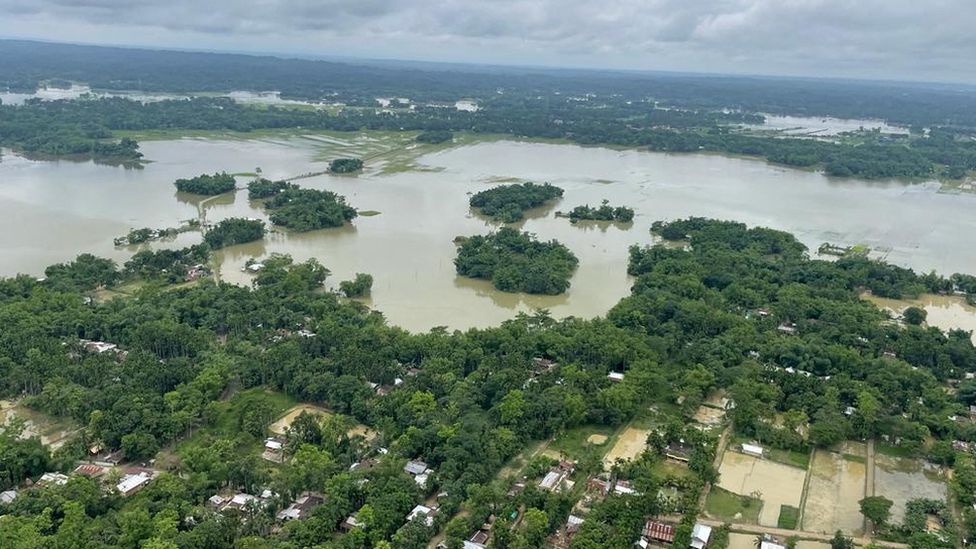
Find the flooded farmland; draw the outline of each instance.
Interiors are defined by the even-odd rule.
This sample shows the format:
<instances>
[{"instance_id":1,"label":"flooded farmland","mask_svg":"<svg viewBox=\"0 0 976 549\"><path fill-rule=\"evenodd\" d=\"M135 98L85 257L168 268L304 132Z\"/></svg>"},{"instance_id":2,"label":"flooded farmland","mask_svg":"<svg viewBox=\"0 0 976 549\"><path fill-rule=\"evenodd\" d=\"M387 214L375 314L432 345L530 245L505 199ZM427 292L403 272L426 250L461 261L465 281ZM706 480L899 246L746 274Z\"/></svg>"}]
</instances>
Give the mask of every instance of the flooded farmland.
<instances>
[{"instance_id":1,"label":"flooded farmland","mask_svg":"<svg viewBox=\"0 0 976 549\"><path fill-rule=\"evenodd\" d=\"M794 232L812 250L825 240L840 245L865 244L890 261L925 271L976 272L976 256L961 253L976 222L969 213L976 202L976 196L941 194L937 183L872 182L830 179L818 173L781 168L760 161L703 154L683 155L510 141L487 141L445 149L416 146L406 137L369 134L281 134L256 138L184 139L141 142L149 163L139 170L88 163L30 161L6 151L0 163L0 275L42 274L44 267L87 251L123 262L139 248L114 248L112 239L138 227L171 227L204 211L209 222L235 216L268 219L259 204L249 202L244 190L207 201L174 192L174 179L222 170L237 173L260 171L270 179L312 175L295 181L301 185L339 192L357 209L379 212L343 228L305 233L274 231L264 241L225 249L216 256L221 279L248 285L251 279L240 270L245 260L277 252L302 260L315 257L334 273L326 283L333 286L361 271L372 274L375 280L369 305L383 312L390 322L417 331L440 325L455 328L494 325L519 313L545 307L556 317L602 315L629 291L631 281L626 274L628 246L653 241L647 230L653 221L694 215L735 220ZM560 239L581 259L570 290L562 296L535 296L497 292L489 283L458 277L454 272L455 236L490 232L498 226L478 216L466 205L470 194L505 181L548 181L566 189L560 202L534 211L518 226L545 239ZM581 204L597 204L604 198L637 210L633 226L573 224L553 214ZM367 170L358 177L322 175L330 158L358 155L367 160ZM180 247L200 241L199 233L183 233L175 241L153 243L154 247ZM249 177L237 178L242 188Z\"/></svg>"},{"instance_id":2,"label":"flooded farmland","mask_svg":"<svg viewBox=\"0 0 976 549\"><path fill-rule=\"evenodd\" d=\"M906 308L914 306L927 311L926 324L939 328L945 331L957 329L976 333L976 308L968 304L963 296L953 295L941 295L925 294L916 299L899 300L879 297L868 294L864 298L881 308L889 311L895 315L901 315ZM976 334L973 340L976 344Z\"/></svg>"},{"instance_id":3,"label":"flooded farmland","mask_svg":"<svg viewBox=\"0 0 976 549\"><path fill-rule=\"evenodd\" d=\"M864 497L866 470L866 460L864 455L844 454L818 449L815 453L810 465L810 475L803 512L802 528L807 531L823 533L831 533L840 530L845 532L858 534L863 531L863 517L860 513L858 502Z\"/></svg>"},{"instance_id":4,"label":"flooded farmland","mask_svg":"<svg viewBox=\"0 0 976 549\"><path fill-rule=\"evenodd\" d=\"M939 467L920 460L890 456L878 453L875 458L875 470L876 480L875 495L881 495L893 501L890 522L894 524L901 524L904 518L906 502L918 498L946 500L948 494L946 482L940 471Z\"/></svg>"},{"instance_id":5,"label":"flooded farmland","mask_svg":"<svg viewBox=\"0 0 976 549\"><path fill-rule=\"evenodd\" d=\"M743 496L755 496L762 500L763 504L759 517L759 524L763 526L777 527L781 506L799 507L804 486L805 470L771 461L732 451L726 451L721 462L719 486L724 489Z\"/></svg>"}]
</instances>

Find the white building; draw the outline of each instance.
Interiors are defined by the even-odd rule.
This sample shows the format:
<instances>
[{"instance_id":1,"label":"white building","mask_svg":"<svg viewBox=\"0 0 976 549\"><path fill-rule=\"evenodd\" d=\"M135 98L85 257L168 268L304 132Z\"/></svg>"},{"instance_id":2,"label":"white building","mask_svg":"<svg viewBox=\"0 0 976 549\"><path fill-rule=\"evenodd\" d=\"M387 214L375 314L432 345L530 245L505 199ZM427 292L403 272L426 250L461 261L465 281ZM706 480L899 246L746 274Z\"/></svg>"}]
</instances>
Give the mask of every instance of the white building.
<instances>
[{"instance_id":1,"label":"white building","mask_svg":"<svg viewBox=\"0 0 976 549\"><path fill-rule=\"evenodd\" d=\"M419 504L413 508L413 510L407 515L406 519L408 522L413 520L416 518L422 518L425 524L429 527L433 525L434 520L433 516L435 512L432 508Z\"/></svg>"},{"instance_id":2,"label":"white building","mask_svg":"<svg viewBox=\"0 0 976 549\"><path fill-rule=\"evenodd\" d=\"M762 447L754 444L746 443L742 443L742 452L749 455L761 458L764 456L764 451Z\"/></svg>"},{"instance_id":3,"label":"white building","mask_svg":"<svg viewBox=\"0 0 976 549\"><path fill-rule=\"evenodd\" d=\"M148 473L140 472L141 473L127 475L122 478L120 482L116 485L116 489L124 496L128 496L137 491L150 481L151 477Z\"/></svg>"},{"instance_id":4,"label":"white building","mask_svg":"<svg viewBox=\"0 0 976 549\"><path fill-rule=\"evenodd\" d=\"M712 528L711 527L700 523L696 523L693 529L690 547L697 549L703 549L707 544L709 540Z\"/></svg>"},{"instance_id":5,"label":"white building","mask_svg":"<svg viewBox=\"0 0 976 549\"><path fill-rule=\"evenodd\" d=\"M17 498L17 494L16 490L9 490L0 492L0 504L8 504L12 502Z\"/></svg>"}]
</instances>

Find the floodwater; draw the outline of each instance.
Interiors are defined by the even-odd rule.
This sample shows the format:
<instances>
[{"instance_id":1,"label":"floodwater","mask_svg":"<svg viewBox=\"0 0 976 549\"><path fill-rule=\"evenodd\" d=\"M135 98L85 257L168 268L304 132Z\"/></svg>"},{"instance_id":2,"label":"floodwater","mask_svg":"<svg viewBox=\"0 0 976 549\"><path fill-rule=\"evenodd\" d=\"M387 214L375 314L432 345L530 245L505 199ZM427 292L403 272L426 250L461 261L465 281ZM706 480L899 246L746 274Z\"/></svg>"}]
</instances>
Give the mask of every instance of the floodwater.
<instances>
[{"instance_id":1,"label":"floodwater","mask_svg":"<svg viewBox=\"0 0 976 549\"><path fill-rule=\"evenodd\" d=\"M908 130L902 127L889 125L885 121L876 119L842 119L830 117L813 117L787 116L764 114L766 124L756 125L748 125L749 128L764 130L775 130L788 135L835 136L847 132L878 129L884 134L909 134Z\"/></svg>"},{"instance_id":2,"label":"floodwater","mask_svg":"<svg viewBox=\"0 0 976 549\"><path fill-rule=\"evenodd\" d=\"M804 485L805 470L771 461L728 450L722 459L718 486L733 493L744 496L755 496L762 500L763 504L759 519L759 525L777 527L782 505L799 507Z\"/></svg>"},{"instance_id":3,"label":"floodwater","mask_svg":"<svg viewBox=\"0 0 976 549\"><path fill-rule=\"evenodd\" d=\"M946 501L948 494L947 486L938 466L920 460L896 457L878 453L875 457L875 467L876 483L874 495L885 496L893 502L890 524L900 524L904 521L905 507L908 501L921 498Z\"/></svg>"},{"instance_id":4,"label":"floodwater","mask_svg":"<svg viewBox=\"0 0 976 549\"><path fill-rule=\"evenodd\" d=\"M240 140L189 139L141 143L149 163L139 170L88 163L31 161L6 152L0 159L0 275L41 274L45 266L88 251L123 262L137 249L114 249L111 239L137 227L169 228L205 209L209 222L232 216L267 218L259 204L250 204L244 190L200 203L199 198L176 193L171 183L177 178L217 171L252 172L260 166L263 176L272 179L325 171L329 157L346 156L358 146L366 150L367 170L359 177L322 175L297 180L300 185L339 192L357 209L379 211L379 215L358 217L351 226L299 234L276 230L261 242L228 248L217 255L222 279L247 285L251 278L240 271L245 260L274 252L289 253L298 261L314 257L334 272L328 283L334 285L358 272L371 273L375 281L369 304L384 313L390 322L416 331L442 325L453 329L494 325L521 312L546 307L555 317L602 315L629 292L631 280L626 274L628 245L653 242L648 230L653 220L700 216L734 220L791 231L813 250L825 240L839 245L866 244L887 260L923 271L976 272L976 255L967 252L976 220L971 215L976 196L941 194L935 182L912 185L896 181L873 182L831 179L817 173L777 167L760 161L703 154L681 155L509 141L483 142L420 155L424 148L400 145L394 153L418 156L415 170L383 170L392 158L382 154L383 139L375 135L343 134ZM454 236L486 233L498 226L469 211L468 196L506 179L548 181L566 189L560 202L532 211L519 228L565 243L581 259L569 292L560 296L535 296L497 292L489 283L456 276ZM596 205L603 199L637 210L633 225L572 223L553 214L586 203ZM153 243L154 247L176 247L199 242L199 233L184 233L173 242Z\"/></svg>"},{"instance_id":5,"label":"floodwater","mask_svg":"<svg viewBox=\"0 0 976 549\"><path fill-rule=\"evenodd\" d=\"M840 530L849 534L860 534L863 530L863 517L860 513L859 501L864 498L866 470L866 459L858 460L847 458L840 454L817 448L810 466L810 477L804 506L802 526L804 530L828 534Z\"/></svg>"},{"instance_id":6,"label":"floodwater","mask_svg":"<svg viewBox=\"0 0 976 549\"><path fill-rule=\"evenodd\" d=\"M972 340L976 344L976 308L968 304L963 296L955 295L948 296L944 295L925 294L916 299L899 300L879 297L867 294L862 297L881 308L886 309L897 315L902 315L905 309L912 306L924 309L927 313L926 320L927 325L937 327L945 331L956 329L973 332Z\"/></svg>"}]
</instances>

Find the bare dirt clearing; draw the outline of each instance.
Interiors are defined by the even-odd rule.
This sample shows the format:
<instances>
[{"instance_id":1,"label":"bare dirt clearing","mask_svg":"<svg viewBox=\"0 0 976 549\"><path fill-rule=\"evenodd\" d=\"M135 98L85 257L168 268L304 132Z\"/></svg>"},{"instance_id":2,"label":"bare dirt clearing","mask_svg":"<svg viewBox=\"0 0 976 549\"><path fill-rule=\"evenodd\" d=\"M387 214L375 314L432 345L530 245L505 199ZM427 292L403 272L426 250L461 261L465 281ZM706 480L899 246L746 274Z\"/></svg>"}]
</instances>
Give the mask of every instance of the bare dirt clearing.
<instances>
[{"instance_id":1,"label":"bare dirt clearing","mask_svg":"<svg viewBox=\"0 0 976 549\"><path fill-rule=\"evenodd\" d=\"M604 464L607 466L612 465L617 459L628 460L633 459L646 449L647 445L647 441L650 431L628 427L619 436L614 446L608 453L604 459Z\"/></svg>"}]
</instances>

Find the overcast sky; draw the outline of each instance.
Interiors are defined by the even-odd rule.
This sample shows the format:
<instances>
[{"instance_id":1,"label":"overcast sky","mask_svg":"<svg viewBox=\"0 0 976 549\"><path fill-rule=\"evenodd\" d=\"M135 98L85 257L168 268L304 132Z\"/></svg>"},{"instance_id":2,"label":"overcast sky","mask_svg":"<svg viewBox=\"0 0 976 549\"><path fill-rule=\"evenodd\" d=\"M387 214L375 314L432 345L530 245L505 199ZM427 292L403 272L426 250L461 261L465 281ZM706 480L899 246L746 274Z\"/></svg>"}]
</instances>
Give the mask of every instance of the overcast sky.
<instances>
[{"instance_id":1,"label":"overcast sky","mask_svg":"<svg viewBox=\"0 0 976 549\"><path fill-rule=\"evenodd\" d=\"M0 0L0 36L90 43L236 51L489 63L714 72L976 82L976 0L258 0Z\"/></svg>"}]
</instances>

